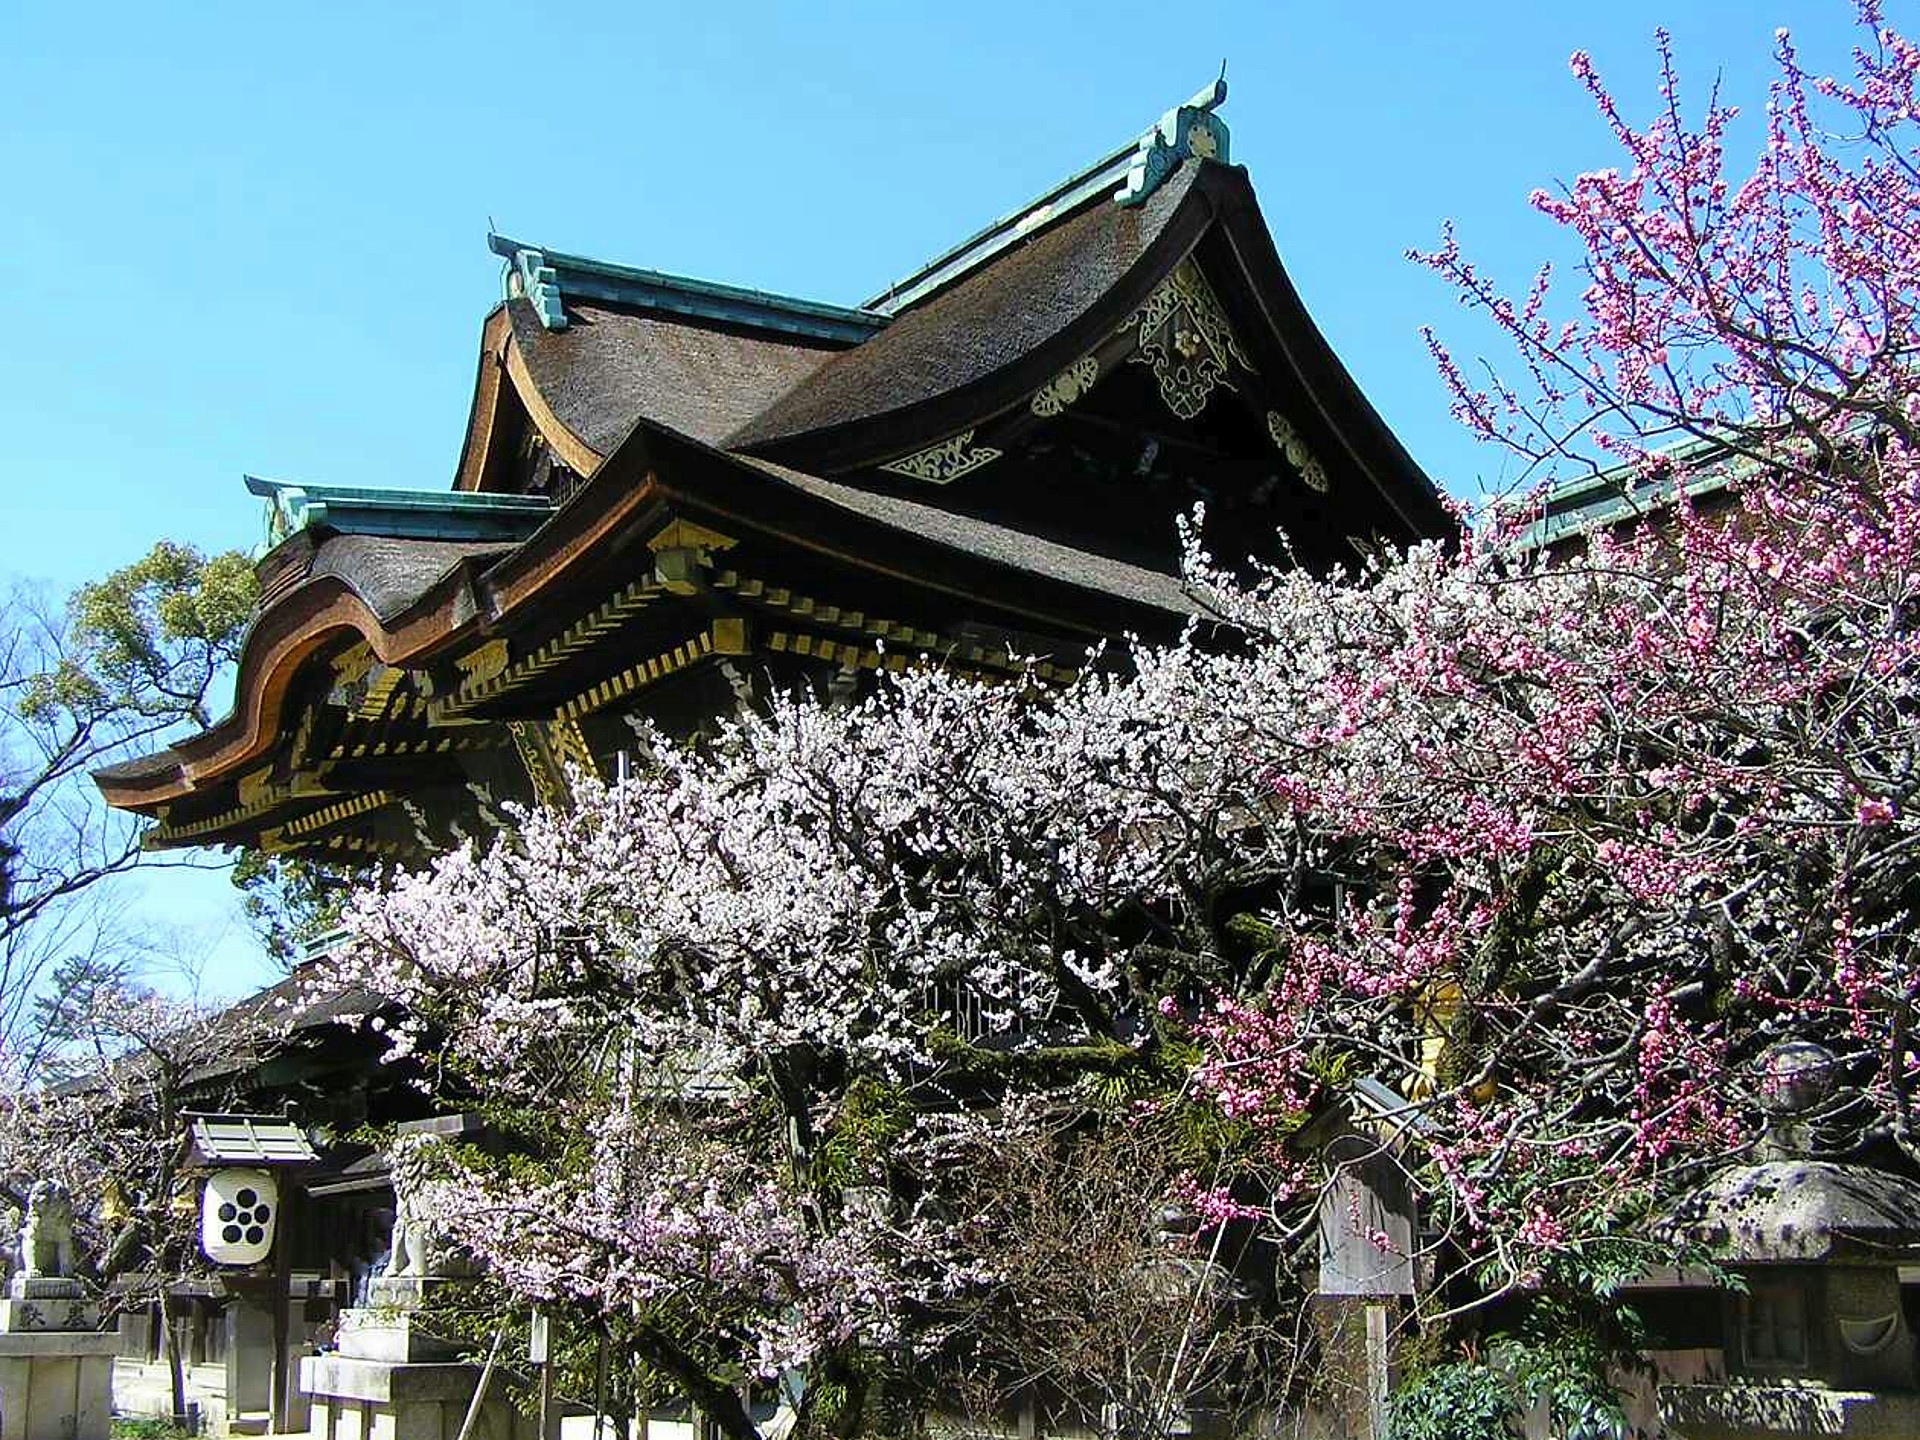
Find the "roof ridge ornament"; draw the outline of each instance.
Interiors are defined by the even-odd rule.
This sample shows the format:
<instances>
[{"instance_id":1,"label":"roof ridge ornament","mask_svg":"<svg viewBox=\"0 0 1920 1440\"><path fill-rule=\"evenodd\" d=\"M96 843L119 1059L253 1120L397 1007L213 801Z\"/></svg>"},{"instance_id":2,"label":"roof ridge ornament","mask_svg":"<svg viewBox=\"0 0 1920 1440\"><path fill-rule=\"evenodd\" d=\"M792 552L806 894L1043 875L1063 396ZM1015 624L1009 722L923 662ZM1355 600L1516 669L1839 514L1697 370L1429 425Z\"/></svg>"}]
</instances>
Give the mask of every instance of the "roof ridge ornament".
<instances>
[{"instance_id":1,"label":"roof ridge ornament","mask_svg":"<svg viewBox=\"0 0 1920 1440\"><path fill-rule=\"evenodd\" d=\"M291 535L310 526L318 527L327 521L327 507L325 502L309 495L305 488L295 483L268 480L252 476L243 476L248 491L267 500L264 539L256 554L256 558L277 546Z\"/></svg>"},{"instance_id":2,"label":"roof ridge ornament","mask_svg":"<svg viewBox=\"0 0 1920 1440\"><path fill-rule=\"evenodd\" d=\"M1230 158L1230 131L1214 111L1227 99L1224 62L1220 77L1184 103L1165 112L1158 122L1141 137L1120 189L1114 193L1114 200L1125 207L1142 204L1186 159L1212 159L1226 164Z\"/></svg>"},{"instance_id":3,"label":"roof ridge ornament","mask_svg":"<svg viewBox=\"0 0 1920 1440\"><path fill-rule=\"evenodd\" d=\"M543 328L552 331L565 330L568 325L556 270L547 263L544 253L538 249L523 246L513 249L509 263L508 290L510 296L516 293L525 298L532 304Z\"/></svg>"}]
</instances>

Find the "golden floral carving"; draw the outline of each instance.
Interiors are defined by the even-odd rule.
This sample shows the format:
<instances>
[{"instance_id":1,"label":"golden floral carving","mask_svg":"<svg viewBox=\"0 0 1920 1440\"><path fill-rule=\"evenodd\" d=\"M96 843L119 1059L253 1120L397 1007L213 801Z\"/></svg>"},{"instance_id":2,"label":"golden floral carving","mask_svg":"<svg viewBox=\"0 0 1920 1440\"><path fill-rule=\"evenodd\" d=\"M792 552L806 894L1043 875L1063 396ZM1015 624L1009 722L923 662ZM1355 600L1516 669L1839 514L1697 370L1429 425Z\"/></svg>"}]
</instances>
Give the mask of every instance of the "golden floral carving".
<instances>
[{"instance_id":1,"label":"golden floral carving","mask_svg":"<svg viewBox=\"0 0 1920 1440\"><path fill-rule=\"evenodd\" d=\"M1070 364L1036 393L1030 401L1030 410L1035 416L1049 417L1058 415L1085 395L1097 381L1099 372L1098 360L1092 355L1086 355Z\"/></svg>"},{"instance_id":2,"label":"golden floral carving","mask_svg":"<svg viewBox=\"0 0 1920 1440\"><path fill-rule=\"evenodd\" d=\"M974 430L968 429L926 449L879 466L881 470L934 484L947 484L1001 457L1002 451L993 447L973 444Z\"/></svg>"},{"instance_id":3,"label":"golden floral carving","mask_svg":"<svg viewBox=\"0 0 1920 1440\"><path fill-rule=\"evenodd\" d=\"M1269 410L1266 417L1269 434L1275 446L1308 486L1319 493L1327 493L1330 488L1330 478L1325 468L1288 419L1277 410Z\"/></svg>"},{"instance_id":4,"label":"golden floral carving","mask_svg":"<svg viewBox=\"0 0 1920 1440\"><path fill-rule=\"evenodd\" d=\"M1137 331L1137 349L1131 360L1151 366L1163 401L1176 416L1188 420L1200 414L1216 387L1234 388L1230 376L1233 367L1250 374L1254 368L1233 335L1228 320L1203 273L1191 259L1186 259L1159 285L1125 327Z\"/></svg>"}]
</instances>

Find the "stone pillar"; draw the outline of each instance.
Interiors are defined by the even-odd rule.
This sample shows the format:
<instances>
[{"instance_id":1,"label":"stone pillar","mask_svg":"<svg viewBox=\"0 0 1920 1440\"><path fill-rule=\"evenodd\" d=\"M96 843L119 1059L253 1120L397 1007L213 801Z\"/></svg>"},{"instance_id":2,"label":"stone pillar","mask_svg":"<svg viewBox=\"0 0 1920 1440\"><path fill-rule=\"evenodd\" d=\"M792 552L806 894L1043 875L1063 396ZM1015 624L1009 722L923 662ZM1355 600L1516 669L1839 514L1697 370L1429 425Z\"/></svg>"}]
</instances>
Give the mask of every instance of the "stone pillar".
<instances>
[{"instance_id":1,"label":"stone pillar","mask_svg":"<svg viewBox=\"0 0 1920 1440\"><path fill-rule=\"evenodd\" d=\"M433 1277L388 1276L372 1282L369 1307L341 1310L335 1352L301 1359L300 1384L311 1398L310 1440L456 1440L484 1368L454 1359L456 1348L428 1330L418 1306L436 1285L456 1282ZM537 1440L534 1423L524 1422L501 1391L494 1391L483 1403L470 1440Z\"/></svg>"},{"instance_id":2,"label":"stone pillar","mask_svg":"<svg viewBox=\"0 0 1920 1440\"><path fill-rule=\"evenodd\" d=\"M0 1436L7 1440L108 1440L112 1409L112 1373L119 1342L117 1332L99 1333L97 1307L87 1302L79 1281L63 1276L15 1275L0 1309Z\"/></svg>"},{"instance_id":3,"label":"stone pillar","mask_svg":"<svg viewBox=\"0 0 1920 1440\"><path fill-rule=\"evenodd\" d=\"M275 1361L271 1302L263 1303L261 1297L251 1290L234 1294L224 1313L225 1335L225 1391L230 1416L268 1411L270 1405L272 1372Z\"/></svg>"}]
</instances>

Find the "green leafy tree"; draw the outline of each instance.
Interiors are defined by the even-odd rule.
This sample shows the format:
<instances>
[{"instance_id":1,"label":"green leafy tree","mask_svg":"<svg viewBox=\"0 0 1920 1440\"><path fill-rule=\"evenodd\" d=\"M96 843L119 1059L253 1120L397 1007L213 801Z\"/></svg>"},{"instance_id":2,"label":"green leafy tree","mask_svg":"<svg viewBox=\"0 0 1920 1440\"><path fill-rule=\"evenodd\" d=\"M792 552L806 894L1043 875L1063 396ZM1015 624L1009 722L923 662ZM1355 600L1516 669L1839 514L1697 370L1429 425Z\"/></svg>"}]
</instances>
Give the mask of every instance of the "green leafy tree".
<instances>
[{"instance_id":1,"label":"green leafy tree","mask_svg":"<svg viewBox=\"0 0 1920 1440\"><path fill-rule=\"evenodd\" d=\"M0 629L0 1039L17 1035L36 987L51 964L89 946L88 935L98 921L86 904L98 882L131 868L142 856L138 823L107 808L85 779L87 772L156 748L182 729L207 724L214 690L237 653L258 592L252 565L239 551L209 556L190 546L164 540L139 560L77 590L63 604L26 585L13 588Z\"/></svg>"},{"instance_id":2,"label":"green leafy tree","mask_svg":"<svg viewBox=\"0 0 1920 1440\"><path fill-rule=\"evenodd\" d=\"M272 959L289 970L307 953L310 947L340 927L347 896L371 877L363 867L333 867L304 856L248 851L237 861L230 877L243 894L242 908Z\"/></svg>"}]
</instances>

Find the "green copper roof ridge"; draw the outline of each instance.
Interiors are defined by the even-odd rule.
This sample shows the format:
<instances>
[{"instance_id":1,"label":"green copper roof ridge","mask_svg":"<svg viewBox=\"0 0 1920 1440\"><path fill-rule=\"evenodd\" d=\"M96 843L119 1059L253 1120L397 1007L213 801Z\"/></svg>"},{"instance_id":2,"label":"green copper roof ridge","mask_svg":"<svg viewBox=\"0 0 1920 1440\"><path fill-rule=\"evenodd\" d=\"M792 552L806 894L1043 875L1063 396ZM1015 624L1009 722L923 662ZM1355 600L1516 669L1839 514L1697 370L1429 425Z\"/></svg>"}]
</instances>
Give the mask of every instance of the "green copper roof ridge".
<instances>
[{"instance_id":1,"label":"green copper roof ridge","mask_svg":"<svg viewBox=\"0 0 1920 1440\"><path fill-rule=\"evenodd\" d=\"M1540 514L1513 543L1517 550L1530 550L1567 537L1645 515L1672 503L1683 491L1693 499L1714 494L1738 484L1764 462L1739 452L1727 441L1694 434L1594 472L1550 483L1539 496ZM1648 460L1665 462L1666 469L1649 474L1645 468Z\"/></svg>"},{"instance_id":2,"label":"green copper roof ridge","mask_svg":"<svg viewBox=\"0 0 1920 1440\"><path fill-rule=\"evenodd\" d=\"M323 528L339 534L423 540L516 542L537 531L556 507L545 497L300 483L244 475L247 490L266 501L267 519L264 549L271 549L298 532Z\"/></svg>"},{"instance_id":3,"label":"green copper roof ridge","mask_svg":"<svg viewBox=\"0 0 1920 1440\"><path fill-rule=\"evenodd\" d=\"M598 297L644 305L669 301L663 307L715 319L784 330L855 342L869 337L889 324L889 317L867 310L617 263L538 247L489 231L488 247L520 269L522 286L549 329L564 328L564 314L556 314L558 297L570 289L598 294L597 281L609 289ZM671 304L676 296L686 303ZM551 286L552 297L542 292Z\"/></svg>"},{"instance_id":4,"label":"green copper roof ridge","mask_svg":"<svg viewBox=\"0 0 1920 1440\"><path fill-rule=\"evenodd\" d=\"M323 502L379 508L412 509L441 509L450 513L487 511L541 513L554 509L552 501L546 497L442 490L417 490L409 488L341 485L336 483L287 481L247 474L242 478L250 494L270 499L293 491Z\"/></svg>"},{"instance_id":5,"label":"green copper roof ridge","mask_svg":"<svg viewBox=\"0 0 1920 1440\"><path fill-rule=\"evenodd\" d=\"M1143 132L937 256L864 303L861 309L892 316L943 288L1029 234L1074 213L1116 181L1131 179L1140 156L1155 147L1156 137L1174 140L1164 132L1184 110L1209 114L1226 101L1225 65L1220 76L1178 107L1174 107ZM1137 203L1170 172L1170 165L1138 188L1131 184L1113 196L1124 203Z\"/></svg>"},{"instance_id":6,"label":"green copper roof ridge","mask_svg":"<svg viewBox=\"0 0 1920 1440\"><path fill-rule=\"evenodd\" d=\"M1049 207L1058 206L1069 193L1080 191L1073 206L1049 213L1046 219L1062 218L1077 208L1077 202L1100 192L1110 171L1117 178L1119 163L1130 159L1137 149L1138 140L1130 141L1035 198L1001 216L863 303L862 309L884 313L883 306L894 305L957 260L1004 233L1015 230L1023 219Z\"/></svg>"},{"instance_id":7,"label":"green copper roof ridge","mask_svg":"<svg viewBox=\"0 0 1920 1440\"><path fill-rule=\"evenodd\" d=\"M544 328L558 332L569 327L563 300L569 290L582 296L853 344L869 339L905 309L943 289L1034 232L1075 213L1103 193L1122 205L1140 205L1186 158L1227 160L1228 128L1213 113L1227 98L1224 63L1219 77L1138 135L938 256L859 307L850 307L549 250L488 230L488 248L508 262L509 290L531 303Z\"/></svg>"},{"instance_id":8,"label":"green copper roof ridge","mask_svg":"<svg viewBox=\"0 0 1920 1440\"><path fill-rule=\"evenodd\" d=\"M1730 421L1727 435L1691 434L1596 471L1548 484L1538 497L1541 513L1513 543L1516 549L1527 550L1622 521L1640 518L1673 503L1683 492L1692 500L1742 486L1771 462L1742 447L1742 440ZM1872 433L1872 418L1860 415L1842 427L1842 435L1861 437ZM1660 462L1662 468L1649 472L1648 461ZM1798 443L1790 436L1779 443L1791 445Z\"/></svg>"}]
</instances>

